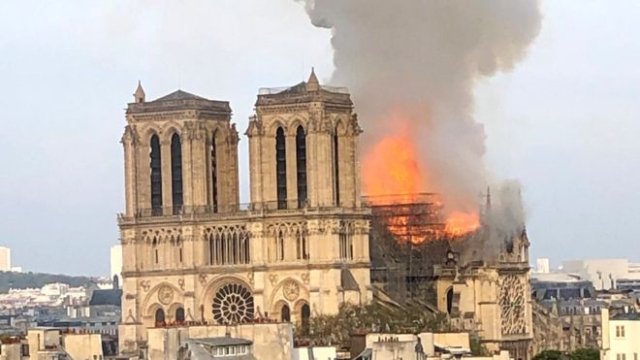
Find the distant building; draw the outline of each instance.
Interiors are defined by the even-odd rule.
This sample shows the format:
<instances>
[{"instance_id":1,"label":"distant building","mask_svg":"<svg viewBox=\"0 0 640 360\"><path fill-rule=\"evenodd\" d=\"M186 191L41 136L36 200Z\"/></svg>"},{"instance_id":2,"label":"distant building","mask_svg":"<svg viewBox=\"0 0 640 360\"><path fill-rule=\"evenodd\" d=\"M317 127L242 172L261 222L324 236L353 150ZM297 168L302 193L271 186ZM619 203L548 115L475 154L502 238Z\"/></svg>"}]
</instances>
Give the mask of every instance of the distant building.
<instances>
[{"instance_id":1,"label":"distant building","mask_svg":"<svg viewBox=\"0 0 640 360\"><path fill-rule=\"evenodd\" d=\"M546 274L550 272L550 263L548 258L540 258L536 259L536 272L540 274Z\"/></svg>"},{"instance_id":2,"label":"distant building","mask_svg":"<svg viewBox=\"0 0 640 360\"><path fill-rule=\"evenodd\" d=\"M0 271L11 271L11 252L10 248L6 247L0 246Z\"/></svg>"},{"instance_id":3,"label":"distant building","mask_svg":"<svg viewBox=\"0 0 640 360\"><path fill-rule=\"evenodd\" d=\"M565 274L561 273L540 273L531 275L531 281L532 297L538 301L545 300L563 300L589 298L595 296L595 289L590 281L583 279L576 275Z\"/></svg>"},{"instance_id":4,"label":"distant building","mask_svg":"<svg viewBox=\"0 0 640 360\"><path fill-rule=\"evenodd\" d=\"M123 265L122 246L119 244L111 247L110 256L110 276L111 280L118 279L117 284L122 284L122 271ZM114 281L114 289L116 284Z\"/></svg>"},{"instance_id":5,"label":"distant building","mask_svg":"<svg viewBox=\"0 0 640 360\"><path fill-rule=\"evenodd\" d=\"M636 313L624 313L610 316L608 309L603 308L601 318L602 323L601 360L637 360L640 353L640 342L637 340L640 339L640 314Z\"/></svg>"},{"instance_id":6,"label":"distant building","mask_svg":"<svg viewBox=\"0 0 640 360\"><path fill-rule=\"evenodd\" d=\"M609 289L613 289L617 288L616 283L621 280L627 280L640 279L640 264L632 263L627 259L589 259L587 260L580 260L564 261L562 264L562 272L579 275L582 278L591 281L597 290Z\"/></svg>"}]
</instances>

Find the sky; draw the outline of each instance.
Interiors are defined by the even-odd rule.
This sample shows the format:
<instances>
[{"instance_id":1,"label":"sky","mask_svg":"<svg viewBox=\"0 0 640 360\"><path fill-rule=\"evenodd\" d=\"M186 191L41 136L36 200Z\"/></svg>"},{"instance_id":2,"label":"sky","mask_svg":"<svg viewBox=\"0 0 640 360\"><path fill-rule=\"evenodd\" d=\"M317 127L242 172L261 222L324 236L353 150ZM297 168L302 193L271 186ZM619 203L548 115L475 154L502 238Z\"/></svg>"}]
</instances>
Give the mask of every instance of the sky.
<instances>
[{"instance_id":1,"label":"sky","mask_svg":"<svg viewBox=\"0 0 640 360\"><path fill-rule=\"evenodd\" d=\"M109 274L109 248L118 242L117 214L123 210L123 155L120 140L125 122L124 111L140 79L150 100L180 89L209 98L230 101L239 131L244 133L259 87L292 85L306 79L312 66L322 81L330 78L333 70L329 30L312 27L302 5L294 0L142 1L120 0L101 2L16 0L0 2L0 106L4 109L0 119L0 244L12 248L13 263L29 271L97 275ZM517 179L523 184L532 257L549 257L555 265L566 258L634 257L640 237L640 144L636 139L640 131L640 47L638 40L640 5L637 1L546 1L542 2L543 28L522 62L514 70L483 81L476 86L476 118L486 126L487 162L497 178ZM242 200L248 200L247 139L242 135L239 147ZM360 119L366 132L366 119Z\"/></svg>"}]
</instances>

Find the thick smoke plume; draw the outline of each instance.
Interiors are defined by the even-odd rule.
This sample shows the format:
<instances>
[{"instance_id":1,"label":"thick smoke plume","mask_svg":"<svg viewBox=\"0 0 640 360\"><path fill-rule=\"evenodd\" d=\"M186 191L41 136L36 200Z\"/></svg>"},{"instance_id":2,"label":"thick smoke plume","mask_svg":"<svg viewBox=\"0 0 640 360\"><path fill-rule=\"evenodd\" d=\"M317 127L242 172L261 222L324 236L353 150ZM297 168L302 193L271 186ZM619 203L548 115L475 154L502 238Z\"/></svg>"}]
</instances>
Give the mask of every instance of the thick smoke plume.
<instances>
[{"instance_id":1,"label":"thick smoke plume","mask_svg":"<svg viewBox=\"0 0 640 360\"><path fill-rule=\"evenodd\" d=\"M480 194L484 192L491 176L484 163L485 137L483 126L474 119L473 86L484 77L489 77L499 72L510 71L526 54L527 49L539 32L541 25L541 15L538 0L502 0L480 1L452 0L306 0L306 9L314 26L331 29L335 69L331 82L336 85L347 85L350 89L364 130L362 156L366 157L384 138L397 135L406 138L417 150L417 166L422 173L424 183L419 190L442 193L449 211L477 211Z\"/></svg>"}]
</instances>

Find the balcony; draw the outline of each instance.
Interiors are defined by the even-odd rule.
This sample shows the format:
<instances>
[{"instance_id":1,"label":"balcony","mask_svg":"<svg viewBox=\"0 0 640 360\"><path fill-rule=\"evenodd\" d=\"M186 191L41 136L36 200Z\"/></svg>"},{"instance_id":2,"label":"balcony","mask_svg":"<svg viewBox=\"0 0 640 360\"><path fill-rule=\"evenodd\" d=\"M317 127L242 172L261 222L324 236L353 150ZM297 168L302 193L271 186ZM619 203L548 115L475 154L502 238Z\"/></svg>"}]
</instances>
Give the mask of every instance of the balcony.
<instances>
[{"instance_id":1,"label":"balcony","mask_svg":"<svg viewBox=\"0 0 640 360\"><path fill-rule=\"evenodd\" d=\"M234 204L222 206L195 206L163 207L139 209L131 216L123 213L118 214L118 222L121 224L133 223L140 220L149 221L160 220L165 221L169 220L196 219L237 218L245 218L252 215L256 216L272 214L294 214L302 211L306 213L311 213L342 212L346 211L351 212L355 210L366 211L365 209L345 206L318 206L312 207L305 201L301 201L294 199L292 200Z\"/></svg>"}]
</instances>

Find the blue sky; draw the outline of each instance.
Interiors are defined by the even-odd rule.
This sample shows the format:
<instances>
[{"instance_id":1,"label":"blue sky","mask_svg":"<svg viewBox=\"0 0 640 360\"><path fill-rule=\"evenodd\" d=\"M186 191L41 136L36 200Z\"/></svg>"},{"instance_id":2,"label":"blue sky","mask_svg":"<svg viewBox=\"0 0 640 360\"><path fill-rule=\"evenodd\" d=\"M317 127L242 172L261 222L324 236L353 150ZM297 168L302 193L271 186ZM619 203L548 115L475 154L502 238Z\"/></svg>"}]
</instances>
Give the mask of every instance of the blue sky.
<instances>
[{"instance_id":1,"label":"blue sky","mask_svg":"<svg viewBox=\"0 0 640 360\"><path fill-rule=\"evenodd\" d=\"M239 130L244 132L259 87L290 85L305 79L312 65L322 80L330 77L333 67L329 31L312 27L301 5L293 0L150 1L54 2L28 1L0 1L0 105L2 109L0 139L0 244L13 248L13 262L27 270L99 275L108 273L109 247L119 241L115 215L123 208L123 156L119 141L124 125L124 109L140 79L149 98L159 97L179 88L202 96L230 101ZM523 183L533 257L548 256L556 263L563 259L589 257L632 257L640 234L637 224L640 211L640 145L636 138L640 132L640 44L637 40L640 3L633 1L544 1L542 30L525 59L513 71L484 81L476 86L476 118L487 126L487 162L499 178L517 178ZM242 199L247 200L247 143L244 136L240 143Z\"/></svg>"}]
</instances>

